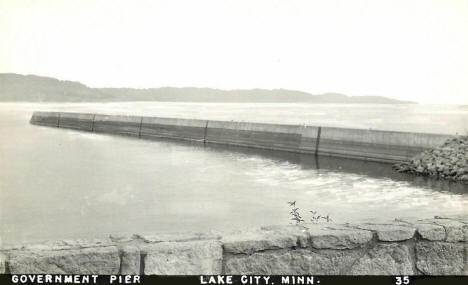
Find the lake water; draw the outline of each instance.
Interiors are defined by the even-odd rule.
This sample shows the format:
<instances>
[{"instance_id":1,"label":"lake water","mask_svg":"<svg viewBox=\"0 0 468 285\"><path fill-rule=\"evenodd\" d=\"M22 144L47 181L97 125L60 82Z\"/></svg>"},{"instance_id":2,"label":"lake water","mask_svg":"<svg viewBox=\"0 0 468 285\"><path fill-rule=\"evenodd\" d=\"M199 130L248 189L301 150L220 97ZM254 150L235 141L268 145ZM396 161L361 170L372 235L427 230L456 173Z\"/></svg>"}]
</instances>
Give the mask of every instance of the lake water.
<instances>
[{"instance_id":1,"label":"lake water","mask_svg":"<svg viewBox=\"0 0 468 285\"><path fill-rule=\"evenodd\" d=\"M420 105L351 105L172 103L153 102L147 103L57 104L1 103L0 108L0 236L4 245L52 239L99 237L113 233L168 232L216 230L290 223L288 201L295 201L305 219L310 219L310 209L331 217L336 222L350 222L371 219L386 220L401 216L426 217L449 215L468 214L468 190L466 185L394 173L386 164L285 153L164 140L154 141L30 125L29 120L34 110L68 111L245 121L287 123L455 134L465 133L468 127L468 107L460 106Z\"/></svg>"}]
</instances>

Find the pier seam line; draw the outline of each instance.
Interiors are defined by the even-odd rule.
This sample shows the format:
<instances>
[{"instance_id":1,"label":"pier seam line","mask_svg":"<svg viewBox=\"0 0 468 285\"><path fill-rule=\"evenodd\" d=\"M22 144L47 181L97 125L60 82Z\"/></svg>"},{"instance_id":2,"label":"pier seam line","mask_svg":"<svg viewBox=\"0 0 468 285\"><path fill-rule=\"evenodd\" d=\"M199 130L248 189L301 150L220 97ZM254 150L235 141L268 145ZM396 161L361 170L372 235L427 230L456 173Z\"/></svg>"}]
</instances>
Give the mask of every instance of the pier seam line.
<instances>
[{"instance_id":1,"label":"pier seam line","mask_svg":"<svg viewBox=\"0 0 468 285\"><path fill-rule=\"evenodd\" d=\"M91 133L92 132L94 132L95 119L96 115L95 113L93 116L92 127Z\"/></svg>"},{"instance_id":2,"label":"pier seam line","mask_svg":"<svg viewBox=\"0 0 468 285\"><path fill-rule=\"evenodd\" d=\"M57 128L60 128L60 122L61 114L59 111L58 115Z\"/></svg>"},{"instance_id":3,"label":"pier seam line","mask_svg":"<svg viewBox=\"0 0 468 285\"><path fill-rule=\"evenodd\" d=\"M142 125L143 117L141 117L140 122L139 128L139 132L138 137L141 138L141 133Z\"/></svg>"},{"instance_id":4,"label":"pier seam line","mask_svg":"<svg viewBox=\"0 0 468 285\"><path fill-rule=\"evenodd\" d=\"M204 136L203 143L205 144L206 143L206 139L208 126L209 121L207 119L204 132Z\"/></svg>"},{"instance_id":5,"label":"pier seam line","mask_svg":"<svg viewBox=\"0 0 468 285\"><path fill-rule=\"evenodd\" d=\"M321 128L319 125L318 129L316 141L315 154L316 155L318 155L320 141L321 133Z\"/></svg>"}]
</instances>

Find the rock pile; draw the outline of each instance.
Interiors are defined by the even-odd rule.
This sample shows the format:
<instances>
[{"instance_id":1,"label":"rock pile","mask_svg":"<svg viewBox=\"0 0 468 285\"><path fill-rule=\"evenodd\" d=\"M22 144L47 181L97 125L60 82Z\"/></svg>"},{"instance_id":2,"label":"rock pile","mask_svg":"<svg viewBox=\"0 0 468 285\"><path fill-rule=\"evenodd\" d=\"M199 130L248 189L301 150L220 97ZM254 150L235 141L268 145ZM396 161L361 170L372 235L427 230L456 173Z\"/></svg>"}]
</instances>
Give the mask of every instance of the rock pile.
<instances>
[{"instance_id":1,"label":"rock pile","mask_svg":"<svg viewBox=\"0 0 468 285\"><path fill-rule=\"evenodd\" d=\"M413 158L410 161L394 165L394 169L399 172L403 172L412 173L418 175L424 175L431 176L443 179L447 179L457 181L468 184L468 136L462 136L447 140L444 144L436 148L427 150Z\"/></svg>"}]
</instances>

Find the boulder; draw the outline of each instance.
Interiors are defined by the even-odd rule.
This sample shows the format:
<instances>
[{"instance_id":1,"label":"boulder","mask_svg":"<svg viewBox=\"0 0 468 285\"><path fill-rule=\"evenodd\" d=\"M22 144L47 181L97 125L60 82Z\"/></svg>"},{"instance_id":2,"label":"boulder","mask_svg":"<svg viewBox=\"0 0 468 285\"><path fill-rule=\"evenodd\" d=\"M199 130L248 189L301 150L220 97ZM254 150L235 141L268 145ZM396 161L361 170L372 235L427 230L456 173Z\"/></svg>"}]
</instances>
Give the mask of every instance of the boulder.
<instances>
[{"instance_id":1,"label":"boulder","mask_svg":"<svg viewBox=\"0 0 468 285\"><path fill-rule=\"evenodd\" d=\"M394 165L393 169L399 172L406 172L421 175L428 175L436 177L458 181L468 184L468 176L466 172L468 168L468 136L461 136L457 138L448 140L442 145L434 149L429 149L409 160L409 161Z\"/></svg>"}]
</instances>

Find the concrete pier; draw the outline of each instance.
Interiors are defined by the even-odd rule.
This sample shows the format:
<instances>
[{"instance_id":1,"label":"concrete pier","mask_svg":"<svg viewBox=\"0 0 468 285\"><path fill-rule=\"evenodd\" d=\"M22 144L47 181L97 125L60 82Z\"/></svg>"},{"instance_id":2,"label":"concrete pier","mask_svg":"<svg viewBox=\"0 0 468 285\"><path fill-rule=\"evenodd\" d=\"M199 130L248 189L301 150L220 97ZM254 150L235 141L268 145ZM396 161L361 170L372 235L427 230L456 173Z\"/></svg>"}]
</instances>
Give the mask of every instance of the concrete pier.
<instances>
[{"instance_id":1,"label":"concrete pier","mask_svg":"<svg viewBox=\"0 0 468 285\"><path fill-rule=\"evenodd\" d=\"M147 139L162 138L167 138L246 147L349 158L391 163L404 161L425 150L439 145L448 139L455 137L448 135L387 131L339 128L299 125L289 125L243 122L186 119L130 116L51 112L34 112L30 122L37 125L73 129L93 132L131 136Z\"/></svg>"},{"instance_id":2,"label":"concrete pier","mask_svg":"<svg viewBox=\"0 0 468 285\"><path fill-rule=\"evenodd\" d=\"M206 121L200 120L177 119L167 118L145 117L141 117L142 123L140 131L140 137L149 139L154 138L171 138L178 139L187 140L204 141L206 134Z\"/></svg>"}]
</instances>

